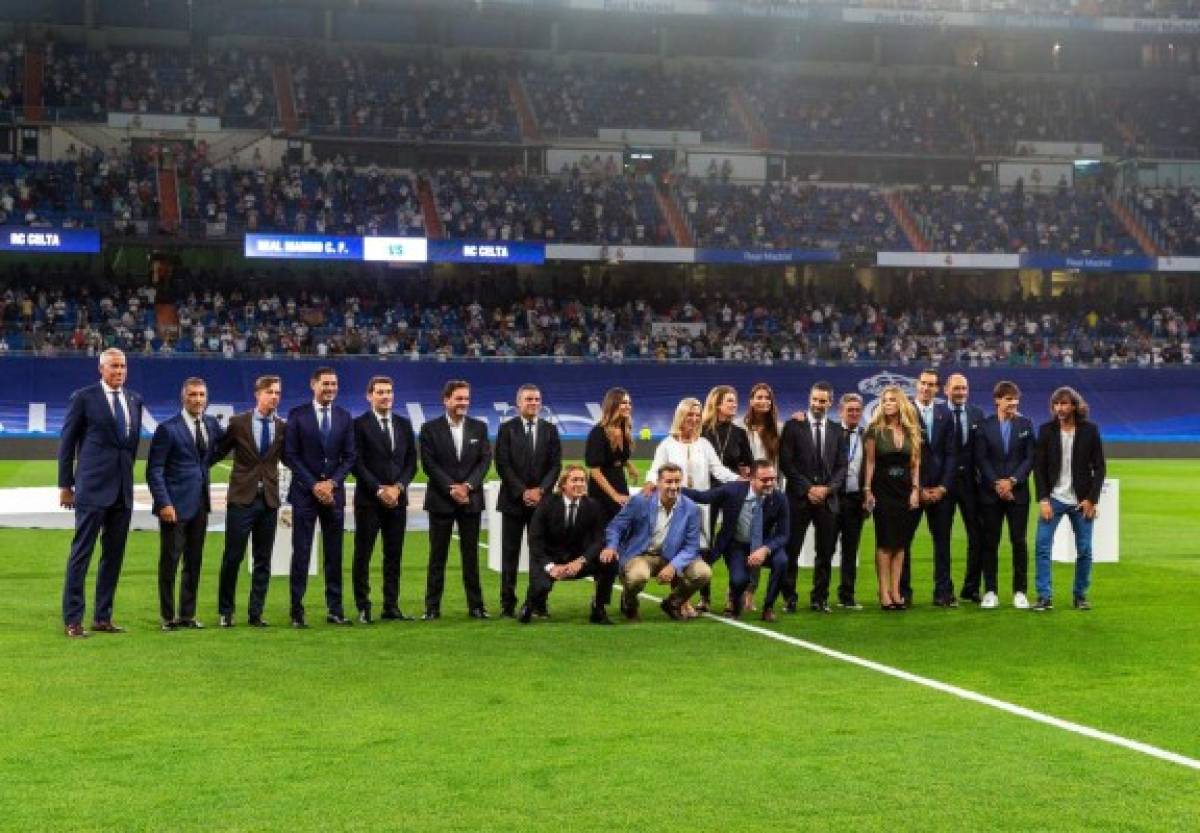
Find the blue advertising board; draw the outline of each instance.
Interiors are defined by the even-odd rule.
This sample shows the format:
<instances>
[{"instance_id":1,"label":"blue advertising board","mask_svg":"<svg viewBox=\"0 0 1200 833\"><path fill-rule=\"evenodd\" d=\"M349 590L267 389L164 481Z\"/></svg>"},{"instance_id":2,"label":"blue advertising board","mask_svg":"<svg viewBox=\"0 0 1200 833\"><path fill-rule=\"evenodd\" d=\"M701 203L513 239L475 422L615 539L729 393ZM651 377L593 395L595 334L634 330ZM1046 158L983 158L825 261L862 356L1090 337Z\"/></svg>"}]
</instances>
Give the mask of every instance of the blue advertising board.
<instances>
[{"instance_id":1,"label":"blue advertising board","mask_svg":"<svg viewBox=\"0 0 1200 833\"><path fill-rule=\"evenodd\" d=\"M101 243L99 230L93 229L71 229L0 226L0 251L46 254L96 254L100 252Z\"/></svg>"},{"instance_id":2,"label":"blue advertising board","mask_svg":"<svg viewBox=\"0 0 1200 833\"><path fill-rule=\"evenodd\" d=\"M850 391L862 394L871 412L881 390L890 383L913 390L920 368L818 367L800 364L622 364L526 362L450 362L357 358L322 362L334 365L340 375L340 403L356 414L366 410L365 388L372 375L389 374L396 382L396 409L418 423L441 413L440 391L445 380L459 377L472 383L472 414L487 421L493 433L501 420L513 414L512 401L519 386L529 381L541 386L548 418L556 419L568 438L583 438L595 420L606 389L617 385L631 391L636 428L658 437L667 431L679 399L689 396L701 398L716 384L735 384L744 402L751 384L763 380L774 388L782 417L806 405L809 387L817 380L831 381L838 395ZM1049 395L1059 385L1072 385L1087 399L1107 441L1200 442L1200 369L1049 369L973 368L964 370L972 387L971 401L990 412L992 386L1003 378L1015 381L1023 391L1021 410L1038 423L1049 419ZM250 407L254 380L259 374L278 374L283 378L284 409L310 401L308 378L318 360L235 360L172 358L153 359L130 355L129 386L144 396L149 414L148 428L179 411L179 384L190 375L208 379L213 414L226 415ZM0 437L52 437L59 431L71 391L98 380L95 358L0 358L6 384L0 394Z\"/></svg>"},{"instance_id":3,"label":"blue advertising board","mask_svg":"<svg viewBox=\"0 0 1200 833\"><path fill-rule=\"evenodd\" d=\"M545 262L545 246L544 242L522 241L475 241L453 240L428 240L428 258L430 262L500 264L525 264L540 265Z\"/></svg>"},{"instance_id":4,"label":"blue advertising board","mask_svg":"<svg viewBox=\"0 0 1200 833\"><path fill-rule=\"evenodd\" d=\"M271 234L245 234L244 255L249 258L313 259L318 260L363 260L363 245L361 237Z\"/></svg>"}]
</instances>

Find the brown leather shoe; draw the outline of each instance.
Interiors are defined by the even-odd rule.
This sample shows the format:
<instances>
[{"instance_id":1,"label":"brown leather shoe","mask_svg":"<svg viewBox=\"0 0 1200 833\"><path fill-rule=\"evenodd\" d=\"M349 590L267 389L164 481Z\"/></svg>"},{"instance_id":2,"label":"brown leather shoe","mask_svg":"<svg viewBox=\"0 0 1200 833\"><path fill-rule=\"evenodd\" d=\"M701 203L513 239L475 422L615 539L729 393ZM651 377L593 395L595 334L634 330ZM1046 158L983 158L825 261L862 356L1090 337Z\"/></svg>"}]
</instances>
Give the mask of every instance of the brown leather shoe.
<instances>
[{"instance_id":1,"label":"brown leather shoe","mask_svg":"<svg viewBox=\"0 0 1200 833\"><path fill-rule=\"evenodd\" d=\"M765 622L772 623L776 622L777 618L775 613L772 609L768 608L762 611L761 619Z\"/></svg>"},{"instance_id":2,"label":"brown leather shoe","mask_svg":"<svg viewBox=\"0 0 1200 833\"><path fill-rule=\"evenodd\" d=\"M685 618L680 605L669 597L662 600L660 607L667 616L673 620L681 620Z\"/></svg>"},{"instance_id":3,"label":"brown leather shoe","mask_svg":"<svg viewBox=\"0 0 1200 833\"><path fill-rule=\"evenodd\" d=\"M110 621L95 621L92 626L92 631L99 633L108 633L113 634L126 632L124 628L115 624Z\"/></svg>"},{"instance_id":4,"label":"brown leather shoe","mask_svg":"<svg viewBox=\"0 0 1200 833\"><path fill-rule=\"evenodd\" d=\"M91 635L84 629L82 625L77 623L68 625L65 628L65 634L68 638L79 639L86 638Z\"/></svg>"}]
</instances>

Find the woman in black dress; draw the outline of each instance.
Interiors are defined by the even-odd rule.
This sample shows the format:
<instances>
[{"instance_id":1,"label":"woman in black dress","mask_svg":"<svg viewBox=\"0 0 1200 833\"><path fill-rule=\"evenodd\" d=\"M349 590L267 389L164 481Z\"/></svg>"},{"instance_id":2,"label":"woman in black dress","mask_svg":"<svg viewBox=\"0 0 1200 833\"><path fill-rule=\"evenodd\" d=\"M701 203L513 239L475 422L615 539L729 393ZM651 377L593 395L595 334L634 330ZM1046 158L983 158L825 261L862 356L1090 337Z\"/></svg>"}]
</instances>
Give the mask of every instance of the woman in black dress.
<instances>
[{"instance_id":1,"label":"woman in black dress","mask_svg":"<svg viewBox=\"0 0 1200 833\"><path fill-rule=\"evenodd\" d=\"M729 385L718 385L709 392L702 411L701 426L702 435L713 446L724 467L748 477L753 459L748 435L745 428L735 423L738 409L737 391ZM701 589L699 602L696 606L697 611L708 611L711 603L711 582ZM715 541L717 513L711 513L708 541ZM720 555L714 549L705 559L711 566ZM727 595L726 612L731 613L733 609L732 603Z\"/></svg>"},{"instance_id":2,"label":"woman in black dress","mask_svg":"<svg viewBox=\"0 0 1200 833\"><path fill-rule=\"evenodd\" d=\"M910 546L919 520L919 470L922 436L915 410L902 390L896 386L888 386L882 393L864 440L865 469L864 478L866 484L864 507L873 513L876 539L876 563L881 607L886 610L903 610L905 605L900 585L904 557Z\"/></svg>"},{"instance_id":3,"label":"woman in black dress","mask_svg":"<svg viewBox=\"0 0 1200 833\"><path fill-rule=\"evenodd\" d=\"M628 479L636 482L639 476L637 470L630 461L633 450L632 427L632 401L628 392L621 388L611 388L602 401L600 421L590 430L585 447L585 464L589 470L588 495L597 501L605 512L606 522L614 517L629 499Z\"/></svg>"}]
</instances>

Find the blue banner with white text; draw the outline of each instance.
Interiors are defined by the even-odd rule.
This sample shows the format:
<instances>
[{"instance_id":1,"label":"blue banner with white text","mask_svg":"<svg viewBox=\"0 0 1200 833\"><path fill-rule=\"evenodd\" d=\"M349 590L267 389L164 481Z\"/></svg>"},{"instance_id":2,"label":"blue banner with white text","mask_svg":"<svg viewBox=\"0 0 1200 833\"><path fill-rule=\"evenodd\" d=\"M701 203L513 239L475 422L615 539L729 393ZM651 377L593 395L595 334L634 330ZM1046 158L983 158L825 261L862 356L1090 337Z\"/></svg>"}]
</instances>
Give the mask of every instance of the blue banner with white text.
<instances>
[{"instance_id":1,"label":"blue banner with white text","mask_svg":"<svg viewBox=\"0 0 1200 833\"><path fill-rule=\"evenodd\" d=\"M366 411L366 382L377 373L392 376L396 385L396 410L418 424L441 413L440 391L445 380L459 377L473 384L471 414L488 421L492 431L513 412L511 403L519 386L529 381L542 388L547 417L556 420L567 438L583 438L597 417L605 391L615 385L627 389L633 397L635 427L658 438L667 431L679 399L692 396L702 399L717 384L734 384L745 403L750 385L761 380L773 386L782 417L806 406L809 388L817 379L831 381L837 393L858 392L865 398L869 413L885 385L898 384L912 392L919 369L842 366L709 364L412 361L397 359L286 360L147 358L130 355L129 387L143 395L149 412L148 428L178 412L180 383L191 375L207 379L212 413L221 418L250 407L254 380L261 374L279 374L283 380L283 410L310 401L309 374L322 362L337 368L340 384L339 403L356 414ZM971 402L991 412L991 388L1003 378L1017 382L1022 391L1021 410L1038 423L1049 419L1049 396L1058 385L1070 385L1082 392L1107 441L1200 442L1200 368L1130 369L1047 369L971 368L964 371L971 385ZM0 394L0 437L36 437L57 436L71 392L98 380L96 358L0 358L6 384ZM645 444L637 453L647 455L653 450Z\"/></svg>"}]
</instances>

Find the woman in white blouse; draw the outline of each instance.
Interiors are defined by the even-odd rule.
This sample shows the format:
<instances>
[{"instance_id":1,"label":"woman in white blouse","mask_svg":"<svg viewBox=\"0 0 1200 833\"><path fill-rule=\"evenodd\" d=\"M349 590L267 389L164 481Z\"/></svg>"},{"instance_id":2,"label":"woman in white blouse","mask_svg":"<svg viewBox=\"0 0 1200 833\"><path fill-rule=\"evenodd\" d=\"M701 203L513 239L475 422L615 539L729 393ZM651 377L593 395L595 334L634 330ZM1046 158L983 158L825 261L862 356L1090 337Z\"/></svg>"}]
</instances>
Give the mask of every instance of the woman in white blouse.
<instances>
[{"instance_id":1,"label":"woman in white blouse","mask_svg":"<svg viewBox=\"0 0 1200 833\"><path fill-rule=\"evenodd\" d=\"M683 470L683 487L706 491L712 486L714 480L721 483L737 480L739 475L725 466L709 441L701 436L702 403L694 398L685 398L678 404L668 436L658 446L646 476L647 485L651 486L656 482L659 466L669 462L677 465ZM710 556L709 530L709 510L707 506L699 506L701 517L700 544L702 557L708 561Z\"/></svg>"}]
</instances>

